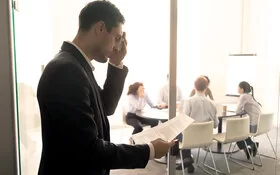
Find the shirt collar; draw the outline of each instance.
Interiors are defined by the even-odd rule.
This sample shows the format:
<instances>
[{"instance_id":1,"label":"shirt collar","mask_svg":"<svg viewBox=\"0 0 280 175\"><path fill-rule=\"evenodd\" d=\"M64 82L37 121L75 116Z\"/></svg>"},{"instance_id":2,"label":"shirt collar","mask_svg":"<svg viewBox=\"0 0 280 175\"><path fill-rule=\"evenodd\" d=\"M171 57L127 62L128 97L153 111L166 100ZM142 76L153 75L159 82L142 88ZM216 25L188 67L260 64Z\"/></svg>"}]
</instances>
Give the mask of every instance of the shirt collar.
<instances>
[{"instance_id":1,"label":"shirt collar","mask_svg":"<svg viewBox=\"0 0 280 175\"><path fill-rule=\"evenodd\" d=\"M75 47L77 47L75 48L79 50L79 51L83 56L91 68L93 72L95 69L89 58L87 56L79 47L72 42L68 41L65 41L70 44L71 44Z\"/></svg>"},{"instance_id":2,"label":"shirt collar","mask_svg":"<svg viewBox=\"0 0 280 175\"><path fill-rule=\"evenodd\" d=\"M196 96L205 96L205 93L196 91Z\"/></svg>"}]
</instances>

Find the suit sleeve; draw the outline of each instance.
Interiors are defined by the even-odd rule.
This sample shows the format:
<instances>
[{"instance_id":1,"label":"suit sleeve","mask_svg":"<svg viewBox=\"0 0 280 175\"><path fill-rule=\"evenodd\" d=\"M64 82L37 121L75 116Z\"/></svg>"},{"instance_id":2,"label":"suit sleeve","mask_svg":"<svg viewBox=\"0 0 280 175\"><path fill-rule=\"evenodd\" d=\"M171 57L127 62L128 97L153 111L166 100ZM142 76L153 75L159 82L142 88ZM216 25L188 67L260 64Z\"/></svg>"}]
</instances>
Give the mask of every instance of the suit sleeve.
<instances>
[{"instance_id":1,"label":"suit sleeve","mask_svg":"<svg viewBox=\"0 0 280 175\"><path fill-rule=\"evenodd\" d=\"M126 76L128 72L128 70L126 66L123 66L123 69L120 69L115 67L110 64L108 64L107 77L103 87L103 90L101 90L101 94L104 107L107 115L111 115L114 113L117 106L122 93Z\"/></svg>"},{"instance_id":2,"label":"suit sleeve","mask_svg":"<svg viewBox=\"0 0 280 175\"><path fill-rule=\"evenodd\" d=\"M47 121L52 125L51 131L55 137L56 149L59 150L57 154L77 160L89 160L87 163L94 168L101 169L134 168L144 168L148 161L150 152L148 145L138 145L134 146L128 145L116 145L98 138L98 128L94 118L94 114L93 109L90 104L90 85L85 72L75 65L68 65L59 69L58 73L50 77L44 82L52 82L48 83L42 84L47 90L39 94L38 99L48 111L48 116L54 116ZM121 93L122 85L118 85L119 81L123 81L123 77L120 75L120 80L115 80L112 74L117 71L108 74L108 80L113 81L114 88L109 87L110 83L106 83L106 89L114 90L116 91L111 92L107 90L107 97L113 96L114 101L110 105L111 111L117 104L117 99ZM109 100L105 102L109 103Z\"/></svg>"}]
</instances>

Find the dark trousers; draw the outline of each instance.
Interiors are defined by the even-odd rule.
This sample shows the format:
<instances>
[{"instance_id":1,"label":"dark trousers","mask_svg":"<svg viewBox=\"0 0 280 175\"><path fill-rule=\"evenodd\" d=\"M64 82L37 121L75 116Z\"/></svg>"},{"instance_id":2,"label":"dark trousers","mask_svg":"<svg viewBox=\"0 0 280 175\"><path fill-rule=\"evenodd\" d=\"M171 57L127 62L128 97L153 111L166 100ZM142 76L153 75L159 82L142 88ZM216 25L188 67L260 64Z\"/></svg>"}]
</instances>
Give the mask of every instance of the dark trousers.
<instances>
[{"instance_id":1,"label":"dark trousers","mask_svg":"<svg viewBox=\"0 0 280 175\"><path fill-rule=\"evenodd\" d=\"M143 125L150 125L152 127L156 126L157 124L158 126L159 121L163 122L168 121L163 119L158 119L150 118L140 117L133 113L127 113L126 119L126 123L129 125L133 126L134 128L133 133L131 134L135 134L140 132L143 131Z\"/></svg>"},{"instance_id":2,"label":"dark trousers","mask_svg":"<svg viewBox=\"0 0 280 175\"><path fill-rule=\"evenodd\" d=\"M236 142L240 150L241 149L245 149L246 147L245 143L244 142L244 141L237 141L239 142ZM255 144L254 143L250 137L248 137L245 141L248 147L250 145L251 145Z\"/></svg>"},{"instance_id":3,"label":"dark trousers","mask_svg":"<svg viewBox=\"0 0 280 175\"><path fill-rule=\"evenodd\" d=\"M237 144L240 150L241 149L245 149L246 147L245 143L244 142L244 141L241 141L237 142ZM251 137L248 137L245 141L246 142L247 146L251 145L255 146L253 140L252 141ZM257 129L257 125L250 125L250 132L252 133L256 133Z\"/></svg>"}]
</instances>

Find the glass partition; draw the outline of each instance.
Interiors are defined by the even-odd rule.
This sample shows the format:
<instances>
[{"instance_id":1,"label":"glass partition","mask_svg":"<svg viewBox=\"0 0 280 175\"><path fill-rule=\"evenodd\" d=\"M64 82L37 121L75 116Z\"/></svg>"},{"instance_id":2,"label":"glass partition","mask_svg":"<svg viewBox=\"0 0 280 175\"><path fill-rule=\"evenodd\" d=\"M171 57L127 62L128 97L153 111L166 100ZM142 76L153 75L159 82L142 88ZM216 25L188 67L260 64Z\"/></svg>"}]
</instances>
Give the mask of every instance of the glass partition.
<instances>
[{"instance_id":1,"label":"glass partition","mask_svg":"<svg viewBox=\"0 0 280 175\"><path fill-rule=\"evenodd\" d=\"M278 79L280 67L278 48L279 35L280 27L276 25L279 14L276 1L256 0L252 1L236 0L223 1L217 0L208 1L186 0L178 0L177 81L177 85L182 91L184 98L188 99L191 92L194 88L194 80L201 75L207 75L211 81L209 87L213 93L214 101L217 105L224 104L228 105L228 109L235 110L238 97L226 97L227 85L237 89L237 84L228 84L228 69L234 70L228 59L229 54L242 53L257 53L255 83L255 98L263 104L263 112L274 112L274 124L269 134L279 157L280 153L278 141L279 113L279 90ZM62 0L58 1L40 0L40 6L45 8L38 8L38 1L32 0L20 1L19 10L14 12L15 22L15 32L17 85L19 130L20 139L21 175L36 175L41 154L41 131L40 116L36 96L37 85L44 65L59 51L61 45L64 40L72 40L78 28L78 15L80 10L89 1L71 0ZM152 100L156 105L159 89L167 83L167 75L169 71L170 0L112 0L119 8L126 18L124 29L127 33L128 47L128 52L124 62L129 67L129 72L124 89L122 98L114 115L109 117L112 128L112 141L116 143L128 143L132 130L114 130L114 126L118 126L123 123L122 118L122 107L125 102L126 95L129 85L137 81L144 83L146 90ZM104 83L106 65L94 63L96 78L100 85ZM274 169L274 165L279 168L279 162L263 156L264 165L260 170L266 170L265 173L271 173ZM260 152L267 156L274 156L263 135L256 139L260 144ZM221 156L216 153L215 158L220 162ZM165 166L160 167L165 173ZM69 7L65 9L65 3ZM234 170L237 175L238 170Z\"/></svg>"},{"instance_id":2,"label":"glass partition","mask_svg":"<svg viewBox=\"0 0 280 175\"><path fill-rule=\"evenodd\" d=\"M14 14L15 18L16 54L17 84L19 131L20 138L21 170L21 175L33 175L37 174L41 153L42 142L41 137L41 130L40 115L36 95L38 82L45 65L50 61L59 50L63 41L71 41L74 37L78 28L78 15L83 6L89 1L87 0L83 1L77 0L73 1L63 0L58 1L40 0L40 2L33 0L19 1L18 9ZM128 53L123 63L129 67L129 72L124 89L122 99L114 115L109 117L112 128L122 123L122 107L129 85L137 81L143 82L145 86L145 90L149 95L152 101L156 104L159 90L159 88L167 82L169 51L169 0L148 0L142 1L120 0L113 1L125 16L126 22L123 30L127 32L128 48ZM107 64L100 64L93 61L97 81L102 86L106 76ZM112 141L116 143L128 143L132 130L125 134L121 131L117 130L112 130ZM38 8L38 3L45 8ZM68 8L64 7L66 3Z\"/></svg>"},{"instance_id":3,"label":"glass partition","mask_svg":"<svg viewBox=\"0 0 280 175\"><path fill-rule=\"evenodd\" d=\"M35 5L39 1L31 0L21 1L14 12L15 35L16 59L17 92L18 113L19 127L19 137L21 161L21 175L28 175L37 174L41 150L40 116L39 108L37 103L36 92L37 86L41 73L42 65L53 57L52 48L51 2L47 1L40 1L40 5L45 8L39 8Z\"/></svg>"}]
</instances>

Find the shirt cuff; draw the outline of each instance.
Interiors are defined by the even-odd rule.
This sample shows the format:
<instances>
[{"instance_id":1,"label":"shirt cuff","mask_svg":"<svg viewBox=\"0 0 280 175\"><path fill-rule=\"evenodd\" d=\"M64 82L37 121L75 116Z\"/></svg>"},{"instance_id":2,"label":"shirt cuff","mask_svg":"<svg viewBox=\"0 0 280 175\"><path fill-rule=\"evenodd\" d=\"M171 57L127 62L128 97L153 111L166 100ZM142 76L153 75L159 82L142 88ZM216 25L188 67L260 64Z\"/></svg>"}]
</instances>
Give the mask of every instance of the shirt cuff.
<instances>
[{"instance_id":1,"label":"shirt cuff","mask_svg":"<svg viewBox=\"0 0 280 175\"><path fill-rule=\"evenodd\" d=\"M152 143L149 143L148 145L150 149L150 153L149 160L151 160L155 158L155 152L154 147Z\"/></svg>"},{"instance_id":2,"label":"shirt cuff","mask_svg":"<svg viewBox=\"0 0 280 175\"><path fill-rule=\"evenodd\" d=\"M123 69L123 61L122 63L121 61L119 65L112 64L114 63L109 62L109 64L117 68L122 69Z\"/></svg>"}]
</instances>

